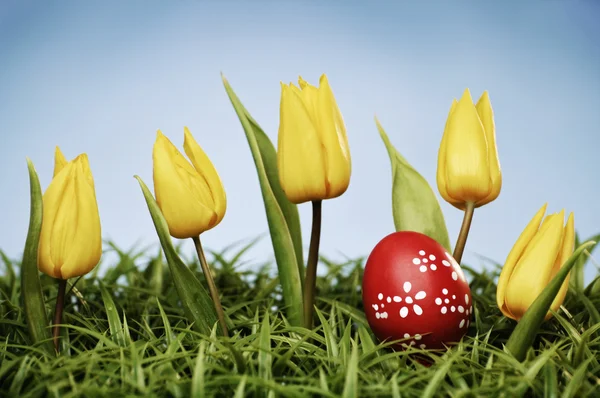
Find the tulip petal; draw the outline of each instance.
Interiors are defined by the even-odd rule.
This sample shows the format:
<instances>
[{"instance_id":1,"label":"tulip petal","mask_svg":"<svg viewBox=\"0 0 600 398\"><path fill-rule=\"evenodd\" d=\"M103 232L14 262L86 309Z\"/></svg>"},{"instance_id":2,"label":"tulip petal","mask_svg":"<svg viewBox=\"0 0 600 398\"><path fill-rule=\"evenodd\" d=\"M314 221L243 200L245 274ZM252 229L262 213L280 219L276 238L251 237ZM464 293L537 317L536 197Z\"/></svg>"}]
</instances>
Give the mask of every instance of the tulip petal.
<instances>
[{"instance_id":1,"label":"tulip petal","mask_svg":"<svg viewBox=\"0 0 600 398\"><path fill-rule=\"evenodd\" d=\"M513 319L517 319L515 317L506 306L506 292L508 283L512 276L515 267L529 243L535 235L539 228L547 208L547 203L545 203L528 224L519 237L508 255L499 277L497 288L497 303L498 307L504 315Z\"/></svg>"},{"instance_id":2,"label":"tulip petal","mask_svg":"<svg viewBox=\"0 0 600 398\"><path fill-rule=\"evenodd\" d=\"M452 114L455 109L458 102L456 99L453 99L446 122L439 149L438 156L438 164L436 176L436 180L439 192L443 199L455 207L461 210L465 210L465 202L456 200L449 195L447 189L446 166L446 153L448 120L449 121Z\"/></svg>"},{"instance_id":3,"label":"tulip petal","mask_svg":"<svg viewBox=\"0 0 600 398\"><path fill-rule=\"evenodd\" d=\"M64 155L58 146L56 146L55 151L55 159L54 172L53 177L57 177L56 176L66 165L68 163Z\"/></svg>"},{"instance_id":4,"label":"tulip petal","mask_svg":"<svg viewBox=\"0 0 600 398\"><path fill-rule=\"evenodd\" d=\"M199 236L203 232L213 227L218 217L212 209L215 205L206 182L170 141L158 130L153 150L153 175L156 200L167 222L171 236L181 239Z\"/></svg>"},{"instance_id":5,"label":"tulip petal","mask_svg":"<svg viewBox=\"0 0 600 398\"><path fill-rule=\"evenodd\" d=\"M334 198L343 194L348 189L351 172L351 161L349 148L345 125L332 91L329 85L326 75L323 74L320 79L320 86L318 94L318 109L320 124L321 139L325 155L324 159L326 171L326 185L327 189L326 198Z\"/></svg>"},{"instance_id":6,"label":"tulip petal","mask_svg":"<svg viewBox=\"0 0 600 398\"><path fill-rule=\"evenodd\" d=\"M564 230L564 234L562 242L562 247L552 272L552 277L554 277L558 272L566 263L566 262L573 253L575 245L574 214L570 213ZM562 304L566 296L569 286L570 272L567 276L560 289L553 301L550 308L556 312ZM544 319L548 320L552 315L551 312L549 311Z\"/></svg>"},{"instance_id":7,"label":"tulip petal","mask_svg":"<svg viewBox=\"0 0 600 398\"><path fill-rule=\"evenodd\" d=\"M282 188L290 201L296 204L323 198L326 194L326 188L324 182L326 177L322 146L318 133L300 96L291 88L283 84L280 107L280 121L278 137L278 163L279 175Z\"/></svg>"},{"instance_id":8,"label":"tulip petal","mask_svg":"<svg viewBox=\"0 0 600 398\"><path fill-rule=\"evenodd\" d=\"M301 91L293 91L299 94L304 104L312 122L318 132L320 132L322 127L321 127L319 119L320 115L318 110L320 105L319 102L319 93L320 89L318 89L307 82L300 76L298 81Z\"/></svg>"},{"instance_id":9,"label":"tulip petal","mask_svg":"<svg viewBox=\"0 0 600 398\"><path fill-rule=\"evenodd\" d=\"M476 105L477 112L482 122L485 132L487 142L489 171L490 173L491 190L487 197L477 202L477 207L482 206L496 199L500 193L502 182L502 177L496 141L494 115L488 92L485 90Z\"/></svg>"},{"instance_id":10,"label":"tulip petal","mask_svg":"<svg viewBox=\"0 0 600 398\"><path fill-rule=\"evenodd\" d=\"M214 202L214 211L217 215L217 219L213 227L217 225L224 217L226 210L226 196L222 182L213 164L194 138L187 127L184 127L184 149L194 168L205 181Z\"/></svg>"},{"instance_id":11,"label":"tulip petal","mask_svg":"<svg viewBox=\"0 0 600 398\"><path fill-rule=\"evenodd\" d=\"M69 252L61 268L62 279L66 279L87 274L99 263L102 253L101 226L94 186L89 181L89 164L86 154L74 161L74 171L73 180L70 186L73 198L66 203L71 202L75 207L69 210L73 215L72 220L74 224L70 229L72 233Z\"/></svg>"},{"instance_id":12,"label":"tulip petal","mask_svg":"<svg viewBox=\"0 0 600 398\"><path fill-rule=\"evenodd\" d=\"M466 89L462 97L458 102L447 124L446 158L446 170L447 192L450 197L457 201L470 202L475 202L489 195L491 188L489 175L487 142L484 129L468 89Z\"/></svg>"},{"instance_id":13,"label":"tulip petal","mask_svg":"<svg viewBox=\"0 0 600 398\"><path fill-rule=\"evenodd\" d=\"M69 211L65 212L65 204L69 210L73 208L73 204L69 200L73 197L69 193L73 167L73 163L68 163L52 180L43 196L43 213L38 256L38 267L40 271L54 278L61 279L62 277L60 270L66 256L64 252L64 244L63 233L69 234L70 228L66 230L55 224L58 222L64 223L65 217L69 217Z\"/></svg>"},{"instance_id":14,"label":"tulip petal","mask_svg":"<svg viewBox=\"0 0 600 398\"><path fill-rule=\"evenodd\" d=\"M533 237L513 270L510 280L506 289L505 303L513 315L519 320L546 286L552 277L552 269L560 249L560 244L563 232L564 210L560 213L549 215L546 222L542 224L538 233Z\"/></svg>"}]
</instances>

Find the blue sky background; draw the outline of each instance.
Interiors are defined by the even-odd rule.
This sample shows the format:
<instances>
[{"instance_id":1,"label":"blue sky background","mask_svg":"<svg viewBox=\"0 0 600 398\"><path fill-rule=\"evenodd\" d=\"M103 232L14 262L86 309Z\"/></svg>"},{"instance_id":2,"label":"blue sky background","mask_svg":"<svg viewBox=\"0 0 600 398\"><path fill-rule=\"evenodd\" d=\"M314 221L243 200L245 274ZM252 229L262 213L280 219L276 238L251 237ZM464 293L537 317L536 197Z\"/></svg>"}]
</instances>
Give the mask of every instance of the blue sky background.
<instances>
[{"instance_id":1,"label":"blue sky background","mask_svg":"<svg viewBox=\"0 0 600 398\"><path fill-rule=\"evenodd\" d=\"M58 144L69 159L87 151L95 179L104 237L127 249L136 242L157 243L155 232L134 173L152 185L152 145L159 128L181 149L184 126L188 126L221 175L228 197L228 209L222 224L203 235L204 245L217 250L236 240L248 239L268 231L256 173L244 134L219 79L221 70L254 117L276 143L279 114L280 81L296 81L299 74L315 85L323 72L327 74L346 122L353 163L351 186L342 197L325 203L321 253L334 257L367 255L378 241L394 230L391 209L391 174L389 160L373 121L376 113L395 146L434 187L438 146L451 101L469 87L475 99L487 88L496 114L497 139L504 183L498 200L476 211L464 261L478 265L477 252L502 262L524 227L545 201L551 211L574 211L577 231L585 238L600 231L598 154L600 139L600 3L592 0L521 2L440 1L436 2L318 1L55 1L43 2L4 0L0 6L0 224L0 247L13 257L22 255L29 215L26 155L34 161L44 190L52 175L54 146ZM451 241L455 242L463 214L443 201ZM247 258L259 262L273 257L270 240L266 236ZM299 206L306 247L310 231L310 204ZM588 263L587 280L596 272Z\"/></svg>"}]
</instances>

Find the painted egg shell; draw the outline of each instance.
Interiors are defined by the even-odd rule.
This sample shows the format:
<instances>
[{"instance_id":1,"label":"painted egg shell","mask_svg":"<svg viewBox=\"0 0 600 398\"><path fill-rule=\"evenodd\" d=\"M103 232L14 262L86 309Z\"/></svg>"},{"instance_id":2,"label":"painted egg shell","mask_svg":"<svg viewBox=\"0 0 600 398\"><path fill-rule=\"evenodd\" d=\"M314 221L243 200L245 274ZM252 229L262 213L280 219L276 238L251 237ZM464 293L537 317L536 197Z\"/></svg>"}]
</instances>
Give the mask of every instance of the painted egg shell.
<instances>
[{"instance_id":1,"label":"painted egg shell","mask_svg":"<svg viewBox=\"0 0 600 398\"><path fill-rule=\"evenodd\" d=\"M459 341L467 331L473 312L470 288L459 265L443 246L428 236L413 231L402 231L389 234L376 245L366 262L362 285L362 296L364 308L368 322L375 335L380 341L405 339L401 347L409 345L425 349L437 349Z\"/></svg>"}]
</instances>

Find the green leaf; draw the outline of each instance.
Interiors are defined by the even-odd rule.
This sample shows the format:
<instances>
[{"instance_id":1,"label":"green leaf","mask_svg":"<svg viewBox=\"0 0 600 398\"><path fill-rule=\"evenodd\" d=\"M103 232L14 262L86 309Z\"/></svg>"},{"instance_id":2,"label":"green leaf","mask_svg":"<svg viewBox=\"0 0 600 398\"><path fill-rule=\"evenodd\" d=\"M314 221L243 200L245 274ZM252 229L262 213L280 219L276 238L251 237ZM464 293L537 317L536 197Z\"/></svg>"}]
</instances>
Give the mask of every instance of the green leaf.
<instances>
[{"instance_id":1,"label":"green leaf","mask_svg":"<svg viewBox=\"0 0 600 398\"><path fill-rule=\"evenodd\" d=\"M295 326L301 326L303 319L302 284L304 273L302 254L302 246L299 217L296 206L286 198L279 182L276 153L274 147L266 135L246 110L223 75L223 84L242 125L248 141L256 167L266 212L272 242L284 299L290 321Z\"/></svg>"},{"instance_id":2,"label":"green leaf","mask_svg":"<svg viewBox=\"0 0 600 398\"><path fill-rule=\"evenodd\" d=\"M30 220L21 267L21 292L23 299L25 317L30 336L34 344L40 344L42 349L50 355L56 354L53 347L43 294L40 282L38 266L37 262L39 241L42 223L43 205L41 189L39 179L33 164L29 158L27 160L30 182Z\"/></svg>"},{"instance_id":3,"label":"green leaf","mask_svg":"<svg viewBox=\"0 0 600 398\"><path fill-rule=\"evenodd\" d=\"M189 322L193 323L193 327L199 332L207 335L211 335L211 330L217 319L216 311L213 303L207 291L194 274L183 262L177 254L169 235L168 226L160 209L153 196L145 184L140 177L135 176L140 185L159 238L162 247L169 266L174 284ZM222 333L221 326L217 324L218 330Z\"/></svg>"},{"instance_id":4,"label":"green leaf","mask_svg":"<svg viewBox=\"0 0 600 398\"><path fill-rule=\"evenodd\" d=\"M594 245L594 241L588 241L579 246L566 262L555 276L535 300L520 320L507 341L505 348L509 352L519 361L524 361L527 351L531 346L544 319L555 297L559 291L562 284L584 250Z\"/></svg>"},{"instance_id":5,"label":"green leaf","mask_svg":"<svg viewBox=\"0 0 600 398\"><path fill-rule=\"evenodd\" d=\"M386 147L390 158L392 170L392 209L396 231L414 231L425 234L435 240L451 252L449 237L443 214L438 201L431 187L422 175L418 173L398 151L394 148L379 121L375 119L379 133Z\"/></svg>"},{"instance_id":6,"label":"green leaf","mask_svg":"<svg viewBox=\"0 0 600 398\"><path fill-rule=\"evenodd\" d=\"M585 264L588 259L587 256L581 256L576 262L572 271L569 283L570 286L575 292L580 293L584 291L585 285L584 287ZM600 233L586 240L591 241L600 242ZM575 247L579 246L580 242L578 234L576 234L575 239ZM597 245L597 242L588 250L590 253L594 250Z\"/></svg>"}]
</instances>

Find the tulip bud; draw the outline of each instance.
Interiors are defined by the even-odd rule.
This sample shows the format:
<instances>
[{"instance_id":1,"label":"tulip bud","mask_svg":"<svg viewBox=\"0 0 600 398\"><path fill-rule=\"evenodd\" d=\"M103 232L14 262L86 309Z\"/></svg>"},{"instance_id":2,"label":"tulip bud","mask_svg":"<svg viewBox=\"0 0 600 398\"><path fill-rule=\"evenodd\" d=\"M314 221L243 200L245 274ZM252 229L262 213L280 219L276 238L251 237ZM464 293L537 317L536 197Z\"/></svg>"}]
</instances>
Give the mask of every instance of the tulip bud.
<instances>
[{"instance_id":1,"label":"tulip bud","mask_svg":"<svg viewBox=\"0 0 600 398\"><path fill-rule=\"evenodd\" d=\"M496 199L501 191L502 179L496 144L494 119L493 112L487 91L483 93L475 106L467 88L459 102L453 101L447 120L438 155L437 181L438 189L442 197L448 202L461 210L465 210L467 201L474 203L474 207L479 207Z\"/></svg>"},{"instance_id":2,"label":"tulip bud","mask_svg":"<svg viewBox=\"0 0 600 398\"><path fill-rule=\"evenodd\" d=\"M499 278L497 290L497 304L502 313L507 317L519 320L542 291L557 273L574 251L574 219L573 212L569 215L566 226L563 226L564 220L564 210L557 214L550 214L542 221L547 205L546 203L537 213L524 230L513 247L508 256ZM568 275L554 299L550 308L554 311L558 310L566 295L569 283ZM552 316L549 310L545 317L546 321Z\"/></svg>"},{"instance_id":3,"label":"tulip bud","mask_svg":"<svg viewBox=\"0 0 600 398\"><path fill-rule=\"evenodd\" d=\"M345 126L326 76L322 74L319 88L312 86L299 77L300 90L290 82L289 86L281 83L280 122L278 136L278 161L279 177L282 188L290 201L297 204L304 202L334 198L344 194L349 184L351 169L351 162Z\"/></svg>"},{"instance_id":4,"label":"tulip bud","mask_svg":"<svg viewBox=\"0 0 600 398\"><path fill-rule=\"evenodd\" d=\"M210 160L194 139L186 126L184 132L184 150L191 162L188 162L167 137L158 130L153 150L153 177L156 200L167 222L170 235L180 239L196 237L220 223L224 216L226 209L226 195L219 176Z\"/></svg>"},{"instance_id":5,"label":"tulip bud","mask_svg":"<svg viewBox=\"0 0 600 398\"><path fill-rule=\"evenodd\" d=\"M90 169L87 154L81 154L68 163L57 146L55 154L55 163L54 176L48 188L43 196L43 214L38 253L38 269L53 278L66 279L87 274L98 264L102 253L101 227L95 192L93 177Z\"/></svg>"}]
</instances>

